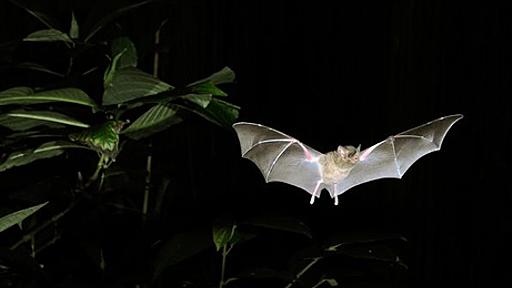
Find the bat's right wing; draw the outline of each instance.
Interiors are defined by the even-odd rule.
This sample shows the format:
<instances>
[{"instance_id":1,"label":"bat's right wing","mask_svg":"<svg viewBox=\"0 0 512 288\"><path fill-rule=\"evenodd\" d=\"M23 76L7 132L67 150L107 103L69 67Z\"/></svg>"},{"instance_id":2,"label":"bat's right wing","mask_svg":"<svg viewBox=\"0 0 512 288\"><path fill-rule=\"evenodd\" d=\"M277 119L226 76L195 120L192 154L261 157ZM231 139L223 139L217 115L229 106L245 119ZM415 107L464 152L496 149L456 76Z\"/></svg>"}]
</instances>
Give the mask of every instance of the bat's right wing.
<instances>
[{"instance_id":1,"label":"bat's right wing","mask_svg":"<svg viewBox=\"0 0 512 288\"><path fill-rule=\"evenodd\" d=\"M242 157L249 159L255 163L265 178L265 182L270 182L275 181L287 183L303 189L312 195L319 196L315 191L320 191L321 175L318 160L321 153L316 151L300 142L296 139L272 128L253 123L240 122L234 124L233 127L237 133L240 142Z\"/></svg>"},{"instance_id":2,"label":"bat's right wing","mask_svg":"<svg viewBox=\"0 0 512 288\"><path fill-rule=\"evenodd\" d=\"M439 118L425 124L390 137L383 141L361 152L360 160L345 178L336 185L336 195L340 195L352 187L363 183L382 178L401 178L403 174L407 171L412 164L423 156L429 153L440 150L444 138L448 131L454 123L461 119L463 116L459 114Z\"/></svg>"}]
</instances>

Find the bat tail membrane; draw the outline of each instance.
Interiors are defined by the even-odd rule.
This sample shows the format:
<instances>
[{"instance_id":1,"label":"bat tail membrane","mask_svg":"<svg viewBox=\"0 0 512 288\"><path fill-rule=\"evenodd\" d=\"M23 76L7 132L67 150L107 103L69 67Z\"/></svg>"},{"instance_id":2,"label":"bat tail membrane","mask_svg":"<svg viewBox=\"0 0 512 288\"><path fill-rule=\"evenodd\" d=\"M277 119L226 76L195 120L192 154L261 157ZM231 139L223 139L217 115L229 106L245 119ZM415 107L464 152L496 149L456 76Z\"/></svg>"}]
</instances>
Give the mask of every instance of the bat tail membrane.
<instances>
[{"instance_id":1,"label":"bat tail membrane","mask_svg":"<svg viewBox=\"0 0 512 288\"><path fill-rule=\"evenodd\" d=\"M346 177L336 184L336 194L339 195L351 188L357 185L374 180L385 178L401 178L408 169L419 159L428 153L440 150L443 141L445 136L454 123L463 118L463 116L459 114L439 118L425 124L390 137L383 141L361 152L361 159Z\"/></svg>"}]
</instances>

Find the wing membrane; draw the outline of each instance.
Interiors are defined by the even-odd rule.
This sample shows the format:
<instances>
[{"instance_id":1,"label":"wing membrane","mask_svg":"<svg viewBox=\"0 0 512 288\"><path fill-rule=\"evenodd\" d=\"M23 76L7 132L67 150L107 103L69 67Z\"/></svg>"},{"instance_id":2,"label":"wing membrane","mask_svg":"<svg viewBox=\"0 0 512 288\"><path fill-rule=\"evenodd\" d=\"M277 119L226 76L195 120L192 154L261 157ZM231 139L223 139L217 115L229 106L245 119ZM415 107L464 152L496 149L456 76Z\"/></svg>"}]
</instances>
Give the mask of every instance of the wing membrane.
<instances>
[{"instance_id":1,"label":"wing membrane","mask_svg":"<svg viewBox=\"0 0 512 288\"><path fill-rule=\"evenodd\" d=\"M453 124L462 118L462 115L452 115L437 119L417 127L388 138L381 142L361 152L361 160L354 167L346 178L336 185L336 194L339 195L351 188L357 185L374 180L382 178L401 178L411 165L426 154L440 150L443 141L446 134Z\"/></svg>"},{"instance_id":2,"label":"wing membrane","mask_svg":"<svg viewBox=\"0 0 512 288\"><path fill-rule=\"evenodd\" d=\"M253 123L241 122L233 125L240 141L242 156L254 162L264 176L267 182L281 182L293 185L307 191L308 193L313 194L318 182L321 181L321 177L317 159L322 154L305 145L296 139L272 128L262 125Z\"/></svg>"}]
</instances>

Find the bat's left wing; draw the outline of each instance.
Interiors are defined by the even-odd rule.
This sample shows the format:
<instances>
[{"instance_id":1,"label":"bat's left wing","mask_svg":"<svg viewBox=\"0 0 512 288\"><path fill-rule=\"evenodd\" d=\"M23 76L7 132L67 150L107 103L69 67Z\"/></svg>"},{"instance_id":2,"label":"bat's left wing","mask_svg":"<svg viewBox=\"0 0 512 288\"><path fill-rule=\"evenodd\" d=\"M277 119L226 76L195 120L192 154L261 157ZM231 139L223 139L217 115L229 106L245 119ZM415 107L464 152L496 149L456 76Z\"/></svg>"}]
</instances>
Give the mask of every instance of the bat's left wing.
<instances>
[{"instance_id":1,"label":"bat's left wing","mask_svg":"<svg viewBox=\"0 0 512 288\"><path fill-rule=\"evenodd\" d=\"M242 156L254 162L265 178L266 182L276 181L290 184L303 189L309 193L318 197L322 181L318 159L321 153L307 146L296 139L272 128L259 124L244 122L240 122L233 125L239 139L241 148Z\"/></svg>"},{"instance_id":2,"label":"bat's left wing","mask_svg":"<svg viewBox=\"0 0 512 288\"><path fill-rule=\"evenodd\" d=\"M440 118L393 136L388 137L387 139L361 152L360 160L343 180L336 184L336 196L343 193L352 187L363 183L382 178L401 178L413 163L428 153L440 150L444 138L451 126L464 116L458 114Z\"/></svg>"}]
</instances>

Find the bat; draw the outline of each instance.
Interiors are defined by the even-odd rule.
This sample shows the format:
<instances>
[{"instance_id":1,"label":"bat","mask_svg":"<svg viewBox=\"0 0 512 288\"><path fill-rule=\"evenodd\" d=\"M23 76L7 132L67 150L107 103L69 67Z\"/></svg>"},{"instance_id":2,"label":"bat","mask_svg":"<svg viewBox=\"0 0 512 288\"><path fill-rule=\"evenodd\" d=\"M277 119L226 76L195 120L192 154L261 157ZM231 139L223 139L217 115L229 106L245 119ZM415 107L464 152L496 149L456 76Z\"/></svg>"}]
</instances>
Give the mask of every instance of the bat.
<instances>
[{"instance_id":1,"label":"bat","mask_svg":"<svg viewBox=\"0 0 512 288\"><path fill-rule=\"evenodd\" d=\"M464 117L460 113L440 118L390 137L362 151L359 147L339 145L336 150L323 154L313 149L294 138L272 128L259 124L244 122L234 123L233 127L237 134L240 143L242 156L254 162L265 178L265 182L283 182L303 189L311 195L310 204L314 203L315 197L320 197L321 190L326 189L334 200L334 204L338 206L338 196L355 186L363 183L383 178L401 178L413 163L428 153L440 150L444 138L450 128L459 120Z\"/></svg>"}]
</instances>

